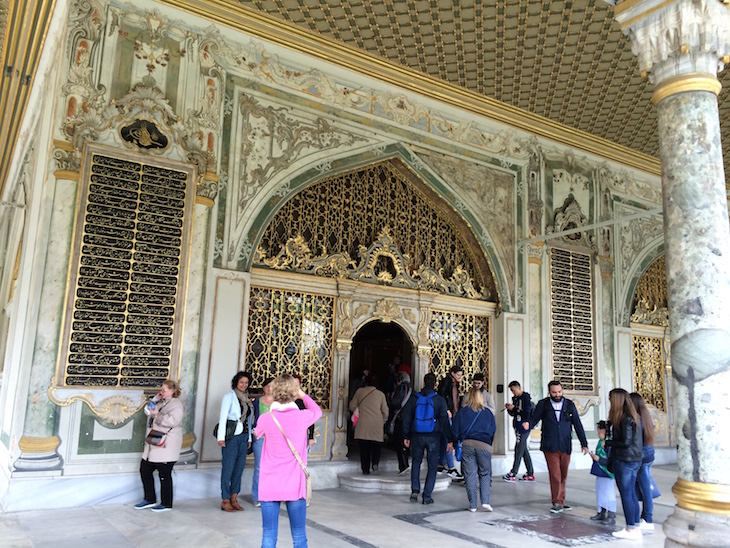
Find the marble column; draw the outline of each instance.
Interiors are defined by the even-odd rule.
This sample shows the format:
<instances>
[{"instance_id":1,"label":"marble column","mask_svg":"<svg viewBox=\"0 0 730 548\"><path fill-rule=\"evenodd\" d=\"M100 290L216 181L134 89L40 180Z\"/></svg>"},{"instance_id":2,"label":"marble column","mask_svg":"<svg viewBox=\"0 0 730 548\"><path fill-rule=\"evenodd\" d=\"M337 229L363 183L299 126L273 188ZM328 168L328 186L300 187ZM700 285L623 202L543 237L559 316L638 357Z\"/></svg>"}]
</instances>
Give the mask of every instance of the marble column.
<instances>
[{"instance_id":1,"label":"marble column","mask_svg":"<svg viewBox=\"0 0 730 548\"><path fill-rule=\"evenodd\" d=\"M335 368L332 385L337 387L336 393L333 389L333 407L332 418L333 422L332 429L333 437L330 456L331 460L346 460L348 451L347 444L347 422L349 385L350 355L352 344L352 339L336 339Z\"/></svg>"},{"instance_id":2,"label":"marble column","mask_svg":"<svg viewBox=\"0 0 730 548\"><path fill-rule=\"evenodd\" d=\"M43 270L43 278L28 390L27 404L22 436L17 444L21 451L20 457L13 463L14 470L36 472L44 470L55 470L63 467L63 460L57 452L60 442L56 428L58 407L51 402L47 393L56 368L60 329L66 295L66 286L78 187L78 173L56 172L53 184L48 186L51 216L48 233L38 237L48 239L39 246L40 253L44 253L46 257L36 259L36 267Z\"/></svg>"},{"instance_id":3,"label":"marble column","mask_svg":"<svg viewBox=\"0 0 730 548\"><path fill-rule=\"evenodd\" d=\"M197 196L194 211L194 216L185 308L185 321L180 374L180 382L183 400L187 411L183 421L184 432L182 449L179 463L190 464L197 462L198 454L193 448L195 440L194 421L195 398L199 391L197 384L201 331L201 311L203 304L208 261L208 244L210 232L210 211L214 204L213 200L204 196Z\"/></svg>"},{"instance_id":4,"label":"marble column","mask_svg":"<svg viewBox=\"0 0 730 548\"><path fill-rule=\"evenodd\" d=\"M716 75L730 59L730 10L719 0L679 0L670 3L646 0L623 2L615 7L615 16L632 40L632 50L638 57L642 72L656 87L652 100L657 106L662 177L672 369L676 383L679 478L673 489L678 502L674 512L665 523L666 546L725 546L730 535L730 485L725 456L730 448L730 423L726 405L730 398L730 234L717 98L721 87Z\"/></svg>"}]
</instances>

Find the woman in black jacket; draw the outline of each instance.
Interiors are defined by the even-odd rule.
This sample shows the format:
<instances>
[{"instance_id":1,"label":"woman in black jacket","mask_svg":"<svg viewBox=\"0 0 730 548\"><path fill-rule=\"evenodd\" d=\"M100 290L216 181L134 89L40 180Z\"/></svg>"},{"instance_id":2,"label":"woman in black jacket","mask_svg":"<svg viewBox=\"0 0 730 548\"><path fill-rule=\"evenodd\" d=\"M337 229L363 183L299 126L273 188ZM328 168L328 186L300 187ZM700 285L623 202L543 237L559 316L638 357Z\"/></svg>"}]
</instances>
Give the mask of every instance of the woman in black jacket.
<instances>
[{"instance_id":1,"label":"woman in black jacket","mask_svg":"<svg viewBox=\"0 0 730 548\"><path fill-rule=\"evenodd\" d=\"M615 537L637 540L642 539L642 533L639 525L636 521L639 505L635 487L638 472L641 466L643 455L643 448L641 423L635 408L628 393L622 389L618 388L610 391L609 396L610 407L609 420L613 427L614 436L611 445L610 461L622 501L622 505L626 522L626 529L612 533Z\"/></svg>"}]
</instances>

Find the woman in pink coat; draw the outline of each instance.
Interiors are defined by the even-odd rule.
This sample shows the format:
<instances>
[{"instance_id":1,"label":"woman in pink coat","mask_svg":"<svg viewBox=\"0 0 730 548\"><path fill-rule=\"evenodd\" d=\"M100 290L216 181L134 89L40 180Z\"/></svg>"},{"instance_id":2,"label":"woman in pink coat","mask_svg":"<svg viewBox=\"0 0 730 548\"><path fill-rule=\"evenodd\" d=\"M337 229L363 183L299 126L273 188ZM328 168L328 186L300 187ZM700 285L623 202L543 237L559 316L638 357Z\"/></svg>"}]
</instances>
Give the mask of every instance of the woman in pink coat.
<instances>
[{"instance_id":1,"label":"woman in pink coat","mask_svg":"<svg viewBox=\"0 0 730 548\"><path fill-rule=\"evenodd\" d=\"M182 444L183 434L182 424L184 412L182 403L178 400L181 391L177 381L167 379L163 384L157 396L155 406L147 411L150 417L146 435L152 429L166 433L166 439L164 444L160 446L145 443L140 469L140 473L144 490L144 500L136 505L136 509L152 508L154 512L171 511L173 504L173 492L172 469L179 457ZM158 471L160 478L161 504L157 505L153 474L154 470Z\"/></svg>"},{"instance_id":2,"label":"woman in pink coat","mask_svg":"<svg viewBox=\"0 0 730 548\"><path fill-rule=\"evenodd\" d=\"M281 502L286 502L294 548L307 548L306 527L306 478L303 470L287 443L286 438L290 440L304 465L307 463L308 427L314 424L322 415L322 411L316 403L300 389L298 381L290 374L282 374L271 383L271 394L274 400L269 412L259 417L255 431L255 437L264 439L261 458L258 495L261 506L263 527L262 548L275 548L277 540L279 511ZM296 398L302 398L306 409L300 410L295 402ZM281 432L274 419L278 421L285 434Z\"/></svg>"}]
</instances>

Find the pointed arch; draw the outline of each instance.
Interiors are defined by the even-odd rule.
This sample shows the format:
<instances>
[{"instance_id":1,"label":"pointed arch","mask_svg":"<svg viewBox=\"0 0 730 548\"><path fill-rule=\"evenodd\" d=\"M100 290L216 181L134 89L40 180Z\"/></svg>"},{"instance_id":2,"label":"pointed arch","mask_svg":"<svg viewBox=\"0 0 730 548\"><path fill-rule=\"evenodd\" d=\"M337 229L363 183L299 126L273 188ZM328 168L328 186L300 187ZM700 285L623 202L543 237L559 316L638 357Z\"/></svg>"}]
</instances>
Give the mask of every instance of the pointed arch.
<instances>
[{"instance_id":1,"label":"pointed arch","mask_svg":"<svg viewBox=\"0 0 730 548\"><path fill-rule=\"evenodd\" d=\"M463 270L455 272L454 264L442 257L430 264L423 258L428 253L414 252L415 230L404 230L408 241L397 242L404 255L413 255L408 274L415 275L420 266L428 267L431 272L442 272L444 281L462 277L464 270L488 291L486 300L502 304L502 297L505 293L500 280L498 263L491 253L488 234L476 219L470 217L468 211L458 210L454 205L455 196L441 183L431 181L414 166L409 151L400 145L390 145L386 150L334 161L325 175L317 169L311 169L290 179L283 188L276 190L250 226L248 240L255 252L243 267L247 271L256 263L261 264L262 242L270 257L272 236L270 228L281 212L291 209L290 204L303 192L310 191L319 185L348 180L367 170L380 170L379 176L397 180L402 189L408 189L412 200L430 204L430 215L437 217L436 224L448 225L453 242L443 245L453 251L458 247L463 248L462 257L466 258ZM312 240L313 234L305 234L304 240L312 257L340 254L340 258L357 263L360 246L368 247L377 237L380 227L375 227L367 237L348 242L349 248L345 250L339 249L332 237L328 239L319 234ZM399 229L409 228L402 223L415 222L412 217L400 215L400 222L391 227L395 241L400 237ZM329 204L320 204L321 208L329 207L331 212L338 213L341 206L339 196L333 196ZM279 233L275 235L280 247L293 233L285 234L280 222ZM372 203L382 209L392 207L388 204ZM443 283L438 278L431 289Z\"/></svg>"}]
</instances>

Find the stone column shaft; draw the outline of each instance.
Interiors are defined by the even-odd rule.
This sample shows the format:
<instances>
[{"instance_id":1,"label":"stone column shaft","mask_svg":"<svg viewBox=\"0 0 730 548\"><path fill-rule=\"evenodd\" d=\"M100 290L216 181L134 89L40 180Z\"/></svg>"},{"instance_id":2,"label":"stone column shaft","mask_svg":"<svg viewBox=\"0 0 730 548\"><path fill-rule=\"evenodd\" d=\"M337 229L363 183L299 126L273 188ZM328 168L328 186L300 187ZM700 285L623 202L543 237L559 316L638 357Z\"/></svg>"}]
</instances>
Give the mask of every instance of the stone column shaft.
<instances>
[{"instance_id":1,"label":"stone column shaft","mask_svg":"<svg viewBox=\"0 0 730 548\"><path fill-rule=\"evenodd\" d=\"M678 501L674 514L665 522L666 546L726 546L730 533L730 485L725 456L730 448L730 423L726 405L730 398L730 235L717 96L721 88L716 74L730 59L730 8L719 0L627 0L615 6L616 18L630 38L642 72L656 87L652 100L657 106L662 179L672 370L677 389L676 395L679 478L673 489Z\"/></svg>"}]
</instances>

